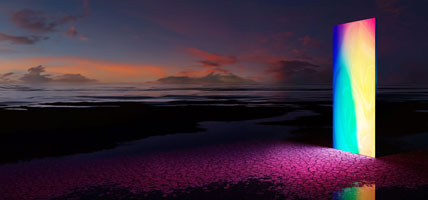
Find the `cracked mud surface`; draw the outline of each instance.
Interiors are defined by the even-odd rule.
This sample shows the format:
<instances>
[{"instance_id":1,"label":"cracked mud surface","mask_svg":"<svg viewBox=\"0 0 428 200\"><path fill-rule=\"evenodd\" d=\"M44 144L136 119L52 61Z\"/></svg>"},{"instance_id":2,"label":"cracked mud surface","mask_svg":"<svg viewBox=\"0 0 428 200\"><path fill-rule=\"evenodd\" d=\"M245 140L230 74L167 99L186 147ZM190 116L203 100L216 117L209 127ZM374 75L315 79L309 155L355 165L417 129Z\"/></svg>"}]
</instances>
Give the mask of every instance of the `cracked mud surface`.
<instances>
[{"instance_id":1,"label":"cracked mud surface","mask_svg":"<svg viewBox=\"0 0 428 200\"><path fill-rule=\"evenodd\" d=\"M96 198L103 199L179 198L186 194L188 198L197 198L209 194L208 199L214 199L221 195L231 198L241 194L247 194L249 199L297 198L302 199L331 199L334 193L344 188L359 185L375 185L376 189L397 187L410 189L428 186L428 151L423 151L385 156L376 159L319 146L286 142L237 142L237 143L168 151L163 151L127 156L88 157L54 158L0 166L0 199L92 199Z\"/></svg>"}]
</instances>

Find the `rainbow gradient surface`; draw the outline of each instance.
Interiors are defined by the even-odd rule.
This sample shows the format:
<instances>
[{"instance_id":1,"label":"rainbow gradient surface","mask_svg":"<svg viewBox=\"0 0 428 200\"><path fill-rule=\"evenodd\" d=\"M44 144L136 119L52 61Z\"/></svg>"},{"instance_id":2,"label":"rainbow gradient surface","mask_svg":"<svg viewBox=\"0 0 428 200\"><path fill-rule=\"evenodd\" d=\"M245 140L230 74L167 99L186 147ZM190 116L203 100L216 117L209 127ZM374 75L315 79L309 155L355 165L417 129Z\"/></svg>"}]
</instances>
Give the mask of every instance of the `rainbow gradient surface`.
<instances>
[{"instance_id":1,"label":"rainbow gradient surface","mask_svg":"<svg viewBox=\"0 0 428 200\"><path fill-rule=\"evenodd\" d=\"M368 156L375 157L375 105L376 83L376 54L375 31L375 18L371 18L363 20L352 22L335 26L333 30L333 147L337 149Z\"/></svg>"},{"instance_id":2,"label":"rainbow gradient surface","mask_svg":"<svg viewBox=\"0 0 428 200\"><path fill-rule=\"evenodd\" d=\"M356 186L355 187L345 188L342 190L333 194L333 200L375 200L375 194L376 190L374 184L370 185Z\"/></svg>"}]
</instances>

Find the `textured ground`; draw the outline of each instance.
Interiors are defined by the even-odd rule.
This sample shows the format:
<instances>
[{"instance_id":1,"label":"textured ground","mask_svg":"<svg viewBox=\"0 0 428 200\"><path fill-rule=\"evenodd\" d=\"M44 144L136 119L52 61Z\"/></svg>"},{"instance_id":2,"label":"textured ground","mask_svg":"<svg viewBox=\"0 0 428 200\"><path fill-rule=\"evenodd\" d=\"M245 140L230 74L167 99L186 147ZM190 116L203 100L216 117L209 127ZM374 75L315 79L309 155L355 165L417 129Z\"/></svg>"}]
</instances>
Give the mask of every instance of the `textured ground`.
<instances>
[{"instance_id":1,"label":"textured ground","mask_svg":"<svg viewBox=\"0 0 428 200\"><path fill-rule=\"evenodd\" d=\"M392 155L374 159L329 148L296 143L282 142L242 142L238 143L169 151L153 152L139 155L95 157L76 156L69 158L53 158L0 166L0 199L45 199L54 198L63 199L98 198L102 199L133 198L166 198L179 197L184 194L193 194L195 198L199 198L198 194L207 193L222 189L222 195L227 195L229 191L236 195L247 191L255 194L250 198L261 198L270 199L287 197L291 198L312 199L331 199L335 192L351 186L374 186L378 189L395 187L408 189L424 187L428 186L428 152L424 151ZM219 193L212 193L212 198L218 198Z\"/></svg>"}]
</instances>

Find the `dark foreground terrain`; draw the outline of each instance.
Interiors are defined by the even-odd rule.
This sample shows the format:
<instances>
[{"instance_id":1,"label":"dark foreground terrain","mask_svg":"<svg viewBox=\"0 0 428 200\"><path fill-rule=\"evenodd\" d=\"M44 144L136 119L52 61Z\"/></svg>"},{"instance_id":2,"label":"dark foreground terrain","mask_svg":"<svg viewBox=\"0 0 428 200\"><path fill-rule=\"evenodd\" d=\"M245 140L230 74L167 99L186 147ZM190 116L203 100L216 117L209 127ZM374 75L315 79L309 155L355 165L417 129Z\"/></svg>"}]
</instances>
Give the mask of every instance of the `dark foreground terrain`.
<instances>
[{"instance_id":1,"label":"dark foreground terrain","mask_svg":"<svg viewBox=\"0 0 428 200\"><path fill-rule=\"evenodd\" d=\"M247 107L243 105L236 105L232 102L227 101L224 106L213 106L205 105L213 102L195 102L190 106L183 102L174 102L173 106L163 104L158 106L135 102L87 103L57 103L46 105L48 107L22 107L0 110L0 119L2 123L2 133L0 137L0 163L54 156L67 155L90 152L113 148L123 142L146 138L150 136L172 134L177 133L202 131L198 126L198 122L205 121L227 121L257 119L281 115L293 109L286 107Z\"/></svg>"},{"instance_id":2,"label":"dark foreground terrain","mask_svg":"<svg viewBox=\"0 0 428 200\"><path fill-rule=\"evenodd\" d=\"M203 101L175 102L152 104L134 102L88 103L61 103L47 104L42 107L11 107L0 110L2 125L0 142L0 199L195 199L280 199L284 198L301 199L342 199L359 194L374 196L378 199L401 199L405 196L414 199L423 199L428 193L428 150L428 103L421 101L378 101L376 121L377 155L376 159L331 149L332 131L332 113L331 102L289 102L285 104L273 103L267 105L251 106L235 101ZM181 144L180 138L192 141L178 147L147 151L140 150L145 143L163 139ZM224 132L224 140L211 140L209 135ZM297 113L296 117L281 117L291 113ZM258 139L257 134L267 136L262 140ZM247 134L249 139L239 139ZM271 136L270 132L276 132L275 137Z\"/></svg>"},{"instance_id":3,"label":"dark foreground terrain","mask_svg":"<svg viewBox=\"0 0 428 200\"><path fill-rule=\"evenodd\" d=\"M202 131L197 122L210 121L234 121L266 118L283 115L296 110L305 110L312 111L314 115L304 116L289 120L279 120L271 122L261 122L265 125L299 127L293 131L298 141L325 146L331 146L332 135L332 111L331 102L299 102L256 107L248 107L244 104L235 101L213 102L173 102L156 105L133 102L85 103L56 103L45 105L41 107L30 107L0 108L0 119L2 123L2 131L0 137L0 163L4 163L43 157L67 155L90 152L113 148L123 142L146 138L152 136L187 132L188 133ZM380 156L424 148L425 142L416 140L411 141L413 137L421 137L418 139L428 139L428 104L422 101L402 102L388 102L384 101L377 104L376 128L377 146L376 156Z\"/></svg>"}]
</instances>

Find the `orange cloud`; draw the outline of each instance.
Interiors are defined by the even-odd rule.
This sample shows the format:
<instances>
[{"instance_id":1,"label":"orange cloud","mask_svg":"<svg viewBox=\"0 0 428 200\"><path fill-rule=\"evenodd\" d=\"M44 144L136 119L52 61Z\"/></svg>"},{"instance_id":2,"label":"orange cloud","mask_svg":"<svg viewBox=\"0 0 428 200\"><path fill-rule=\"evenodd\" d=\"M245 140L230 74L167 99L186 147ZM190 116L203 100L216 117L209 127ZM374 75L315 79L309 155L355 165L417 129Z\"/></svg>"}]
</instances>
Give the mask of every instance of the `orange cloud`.
<instances>
[{"instance_id":1,"label":"orange cloud","mask_svg":"<svg viewBox=\"0 0 428 200\"><path fill-rule=\"evenodd\" d=\"M190 70L182 71L176 75L181 76L198 77L202 77L212 73L225 74L230 74L230 72L228 70L216 68L211 68L213 69L201 70Z\"/></svg>"},{"instance_id":2,"label":"orange cloud","mask_svg":"<svg viewBox=\"0 0 428 200\"><path fill-rule=\"evenodd\" d=\"M222 65L233 64L237 63L237 58L234 56L229 56L212 53L204 51L199 49L193 48L190 48L186 49L186 52L199 57L203 59L204 60L199 61L199 63L206 67L218 67Z\"/></svg>"},{"instance_id":3,"label":"orange cloud","mask_svg":"<svg viewBox=\"0 0 428 200\"><path fill-rule=\"evenodd\" d=\"M23 58L0 58L0 72L22 72L30 67L38 65L43 65L49 73L63 74L67 74L71 73L76 74L78 73L90 78L103 82L143 82L157 79L167 75L165 71L164 67L141 64L135 64L116 62L102 60L74 57L27 57Z\"/></svg>"},{"instance_id":4,"label":"orange cloud","mask_svg":"<svg viewBox=\"0 0 428 200\"><path fill-rule=\"evenodd\" d=\"M89 38L85 36L79 36L79 40L85 41L89 40Z\"/></svg>"},{"instance_id":5,"label":"orange cloud","mask_svg":"<svg viewBox=\"0 0 428 200\"><path fill-rule=\"evenodd\" d=\"M322 42L320 40L316 39L313 38L308 35L307 35L303 37L298 39L300 42L301 40L302 45L304 46L308 46L312 48L318 48L322 47Z\"/></svg>"},{"instance_id":6,"label":"orange cloud","mask_svg":"<svg viewBox=\"0 0 428 200\"><path fill-rule=\"evenodd\" d=\"M70 26L70 27L66 33L67 36L71 37L75 37L77 34L77 33L76 29L74 25Z\"/></svg>"}]
</instances>

